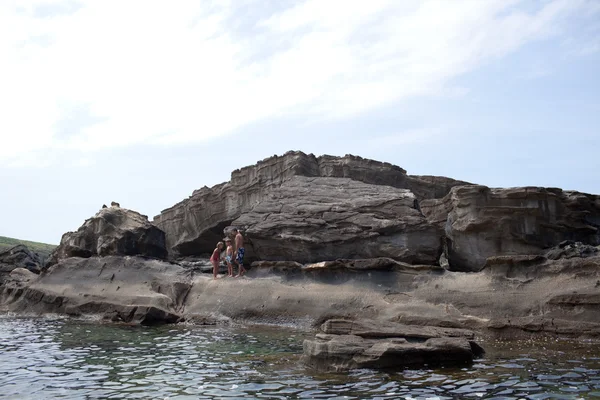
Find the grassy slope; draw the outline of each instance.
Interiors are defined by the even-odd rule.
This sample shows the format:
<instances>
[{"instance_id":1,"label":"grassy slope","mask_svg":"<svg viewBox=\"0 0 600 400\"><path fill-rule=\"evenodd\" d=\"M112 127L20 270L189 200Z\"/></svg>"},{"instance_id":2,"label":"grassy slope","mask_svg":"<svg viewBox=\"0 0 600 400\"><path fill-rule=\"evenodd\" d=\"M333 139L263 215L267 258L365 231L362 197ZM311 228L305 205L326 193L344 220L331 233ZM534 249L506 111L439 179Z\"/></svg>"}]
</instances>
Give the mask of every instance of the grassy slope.
<instances>
[{"instance_id":1,"label":"grassy slope","mask_svg":"<svg viewBox=\"0 0 600 400\"><path fill-rule=\"evenodd\" d=\"M0 236L0 251L5 250L14 246L20 244L26 245L29 249L36 252L46 258L54 249L57 246L48 244L23 240Z\"/></svg>"}]
</instances>

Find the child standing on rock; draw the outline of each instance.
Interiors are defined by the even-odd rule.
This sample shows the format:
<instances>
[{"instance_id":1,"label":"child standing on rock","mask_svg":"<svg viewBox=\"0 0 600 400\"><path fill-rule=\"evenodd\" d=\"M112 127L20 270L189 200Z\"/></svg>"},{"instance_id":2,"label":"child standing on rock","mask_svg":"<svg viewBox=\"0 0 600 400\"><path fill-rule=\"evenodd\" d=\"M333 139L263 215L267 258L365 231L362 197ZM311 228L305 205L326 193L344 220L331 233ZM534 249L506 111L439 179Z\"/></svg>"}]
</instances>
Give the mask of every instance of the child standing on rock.
<instances>
[{"instance_id":1,"label":"child standing on rock","mask_svg":"<svg viewBox=\"0 0 600 400\"><path fill-rule=\"evenodd\" d=\"M221 258L221 252L224 246L223 242L218 242L216 247L211 256L210 260L213 266L213 279L217 279L218 275L218 271L219 265Z\"/></svg>"},{"instance_id":2,"label":"child standing on rock","mask_svg":"<svg viewBox=\"0 0 600 400\"><path fill-rule=\"evenodd\" d=\"M233 267L232 263L233 251L233 247L231 243L231 239L226 237L225 241L226 245L226 254L225 259L228 269L228 277L233 277Z\"/></svg>"}]
</instances>

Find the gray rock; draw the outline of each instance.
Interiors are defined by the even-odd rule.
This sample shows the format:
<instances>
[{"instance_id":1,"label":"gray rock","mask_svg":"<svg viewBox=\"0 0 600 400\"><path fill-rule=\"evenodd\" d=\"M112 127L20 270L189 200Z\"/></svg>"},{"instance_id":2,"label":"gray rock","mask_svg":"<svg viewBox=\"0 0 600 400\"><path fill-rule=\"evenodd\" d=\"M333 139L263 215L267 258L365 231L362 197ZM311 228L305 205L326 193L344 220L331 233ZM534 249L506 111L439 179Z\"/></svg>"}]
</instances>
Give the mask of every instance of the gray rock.
<instances>
[{"instance_id":1,"label":"gray rock","mask_svg":"<svg viewBox=\"0 0 600 400\"><path fill-rule=\"evenodd\" d=\"M398 324L372 321L354 321L334 320L325 322L322 329L326 334L317 334L314 340L304 340L304 361L306 365L319 371L344 371L357 368L392 369L410 366L414 367L468 364L483 353L483 349L473 341L468 339L474 333L464 330L454 330L446 328L410 326ZM455 333L453 337L441 336L444 331Z\"/></svg>"},{"instance_id":2,"label":"gray rock","mask_svg":"<svg viewBox=\"0 0 600 400\"><path fill-rule=\"evenodd\" d=\"M474 333L470 330L429 326L424 326L408 325L390 321L382 321L366 319L355 320L339 319L330 319L323 323L320 328L323 333L335 335L353 335L365 338L396 338L425 339L447 337L460 337L470 339L474 339Z\"/></svg>"},{"instance_id":3,"label":"gray rock","mask_svg":"<svg viewBox=\"0 0 600 400\"><path fill-rule=\"evenodd\" d=\"M9 273L16 268L24 268L36 274L40 272L43 266L43 261L39 254L30 250L24 245L16 245L16 246L0 252L0 280L2 276Z\"/></svg>"},{"instance_id":4,"label":"gray rock","mask_svg":"<svg viewBox=\"0 0 600 400\"><path fill-rule=\"evenodd\" d=\"M0 301L9 305L9 310L17 312L40 313L58 313L72 315L98 315L111 320L146 324L171 323L180 320L184 300L191 287L191 275L178 265L158 260L139 257L106 256L86 258L71 257L56 264L34 278L15 273L22 269L12 271L10 280L0 287Z\"/></svg>"},{"instance_id":5,"label":"gray rock","mask_svg":"<svg viewBox=\"0 0 600 400\"><path fill-rule=\"evenodd\" d=\"M332 270L365 271L392 271L410 273L443 272L443 268L433 265L421 264L423 265L403 263L390 258L382 257L377 258L363 259L339 259L331 261L325 261L304 265L302 269L305 271Z\"/></svg>"},{"instance_id":6,"label":"gray rock","mask_svg":"<svg viewBox=\"0 0 600 400\"><path fill-rule=\"evenodd\" d=\"M484 265L487 258L497 256L542 254L549 248L567 240L577 241L593 246L600 245L600 196L549 188L530 187L499 189L491 189L484 186L459 186L451 189L449 194L442 199L421 201L420 207L428 221L445 229L447 255L450 270L467 271L479 271Z\"/></svg>"},{"instance_id":7,"label":"gray rock","mask_svg":"<svg viewBox=\"0 0 600 400\"><path fill-rule=\"evenodd\" d=\"M557 260L563 258L584 258L599 255L600 253L600 246L593 246L579 242L571 241L562 241L559 245L554 247L545 252L545 257L552 260Z\"/></svg>"},{"instance_id":8,"label":"gray rock","mask_svg":"<svg viewBox=\"0 0 600 400\"><path fill-rule=\"evenodd\" d=\"M303 263L348 258L388 257L409 263L435 264L441 252L441 232L433 225L428 223L421 213L415 208L415 197L409 190L390 187L370 185L344 178L310 178L298 176L285 181L277 191L265 196L252 210L241 215L232 225L246 227L245 234L249 240L245 247L257 258L264 260L291 260Z\"/></svg>"},{"instance_id":9,"label":"gray rock","mask_svg":"<svg viewBox=\"0 0 600 400\"><path fill-rule=\"evenodd\" d=\"M328 236L339 235L344 243L339 247L330 241L321 244L316 237L310 245L311 249L318 248L321 254L328 254L328 259L343 258L365 258L397 253L397 250L384 251L384 254L373 254L381 249L377 246L367 248L355 247L353 256L349 256L345 245L353 234L368 240L365 230L373 228L379 236L388 222L376 220L378 211L389 214L398 202L392 202L389 207L373 200L368 208L360 205L358 196L370 186L372 194L381 191L381 199L395 193L391 188L409 190L400 195L415 213L419 215L417 200L444 196L452 186L467 183L439 177L413 177L397 166L349 155L341 157L307 155L301 152L289 152L284 155L271 157L256 164L233 172L230 181L210 188L205 187L195 191L191 197L162 212L154 218L154 223L166 233L167 246L173 254L191 255L211 252L215 245L222 237L224 229L233 224L242 225L248 223L255 230L258 222L246 213L265 214L263 209L278 213L261 225L260 232L277 229L281 218L291 215L298 203L294 201L295 194L309 200L311 189L303 183L308 178L343 178L339 180L322 181L322 190L328 185L330 198L322 204L323 199L314 199L300 210L304 213L304 218L297 218L284 229L292 232L297 228L301 228L301 235L313 234L302 228L315 223L314 229L328 227ZM351 207L346 210L353 213L346 228L343 213L331 209L333 197L339 202L345 201ZM290 248L283 248L272 260L307 261L305 257L297 260L286 253ZM250 262L264 257L252 253L251 248L246 257ZM393 238L390 247L402 247L401 238ZM390 231L395 233L403 226L401 222L392 224ZM435 230L423 226L426 241L430 240L429 234ZM248 232L249 240L254 241L254 232ZM412 230L414 221L404 221ZM277 207L271 210L266 206L275 203ZM402 212L399 217L405 219L409 216ZM322 217L326 217L338 220L330 222ZM302 238L303 246L309 244ZM382 219L389 221L389 216Z\"/></svg>"},{"instance_id":10,"label":"gray rock","mask_svg":"<svg viewBox=\"0 0 600 400\"><path fill-rule=\"evenodd\" d=\"M114 206L103 208L95 215L89 219L75 232L69 232L64 234L59 245L49 258L48 266L71 257L84 257L118 255L138 255L162 259L166 259L167 255L164 232L149 222L147 217L134 211Z\"/></svg>"}]
</instances>

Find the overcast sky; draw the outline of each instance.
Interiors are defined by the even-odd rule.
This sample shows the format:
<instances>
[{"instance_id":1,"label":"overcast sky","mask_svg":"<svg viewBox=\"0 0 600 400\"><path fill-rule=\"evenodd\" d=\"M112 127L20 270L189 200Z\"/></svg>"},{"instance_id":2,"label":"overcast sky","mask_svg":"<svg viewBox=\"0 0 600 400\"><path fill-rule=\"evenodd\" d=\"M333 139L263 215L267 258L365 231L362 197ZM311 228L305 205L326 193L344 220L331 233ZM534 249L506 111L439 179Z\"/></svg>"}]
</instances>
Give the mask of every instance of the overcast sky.
<instances>
[{"instance_id":1,"label":"overcast sky","mask_svg":"<svg viewBox=\"0 0 600 400\"><path fill-rule=\"evenodd\" d=\"M151 217L190 195L194 189L227 181L232 170L289 150L336 155L349 153L397 164L412 174L437 174L491 186L552 186L600 194L600 0L322 0L276 1L254 0L184 1L114 0L0 1L0 235L58 244L64 232L76 229L105 203L116 201Z\"/></svg>"}]
</instances>

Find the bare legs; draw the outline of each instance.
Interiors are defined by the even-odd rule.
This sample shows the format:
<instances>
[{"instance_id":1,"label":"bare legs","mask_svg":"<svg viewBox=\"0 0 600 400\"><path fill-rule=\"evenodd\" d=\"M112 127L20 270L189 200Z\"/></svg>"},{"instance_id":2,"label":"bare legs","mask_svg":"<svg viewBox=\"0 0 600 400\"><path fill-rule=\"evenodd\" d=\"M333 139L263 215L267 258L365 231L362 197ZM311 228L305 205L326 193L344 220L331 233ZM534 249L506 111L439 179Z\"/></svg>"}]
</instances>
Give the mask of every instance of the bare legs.
<instances>
[{"instance_id":1,"label":"bare legs","mask_svg":"<svg viewBox=\"0 0 600 400\"><path fill-rule=\"evenodd\" d=\"M219 261L217 260L211 260L213 267L213 279L217 279L218 275Z\"/></svg>"},{"instance_id":2,"label":"bare legs","mask_svg":"<svg viewBox=\"0 0 600 400\"><path fill-rule=\"evenodd\" d=\"M246 270L243 265L244 264L240 264L237 260L235 262L238 266L238 274L234 277L239 277L244 275L246 271Z\"/></svg>"}]
</instances>

